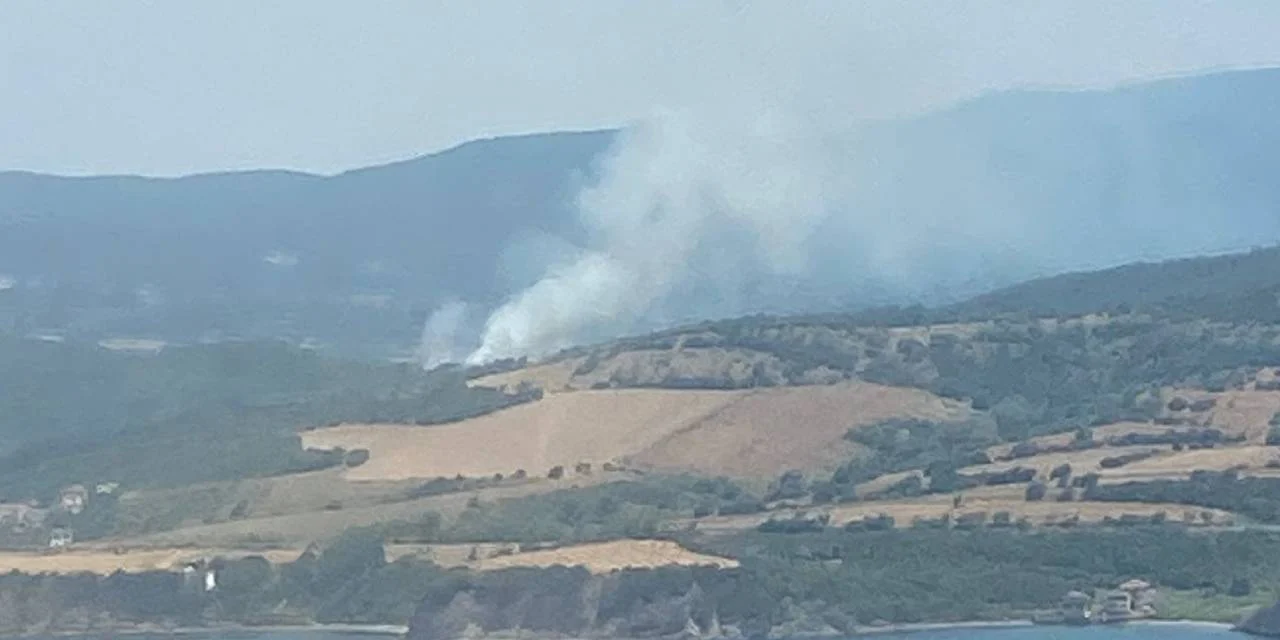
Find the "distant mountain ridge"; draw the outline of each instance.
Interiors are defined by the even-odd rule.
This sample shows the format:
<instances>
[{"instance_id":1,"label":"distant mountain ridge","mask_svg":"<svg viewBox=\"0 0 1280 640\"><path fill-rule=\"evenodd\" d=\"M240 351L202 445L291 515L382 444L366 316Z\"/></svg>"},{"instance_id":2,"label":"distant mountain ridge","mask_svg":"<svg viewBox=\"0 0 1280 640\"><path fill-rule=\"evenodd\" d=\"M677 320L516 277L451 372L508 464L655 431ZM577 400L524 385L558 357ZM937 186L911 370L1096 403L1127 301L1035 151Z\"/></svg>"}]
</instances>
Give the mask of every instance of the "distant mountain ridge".
<instances>
[{"instance_id":1,"label":"distant mountain ridge","mask_svg":"<svg viewBox=\"0 0 1280 640\"><path fill-rule=\"evenodd\" d=\"M472 302L479 318L585 242L587 233L577 215L575 197L595 176L616 130L519 136L472 142L441 153L327 177L281 171L256 171L161 179L120 176L68 178L17 172L0 173L0 333L65 335L76 338L149 337L181 342L264 337L316 342L350 354L385 356L413 348L427 313L446 300ZM1103 91L1018 91L990 95L918 118L878 125L861 133L862 152L848 170L860 177L849 209L878 212L893 224L926 230L912 237L907 260L888 278L860 238L858 216L832 215L810 248L816 270L806 281L761 287L767 294L741 312L799 313L855 309L884 304L949 303L1037 276L1280 241L1280 184L1271 178L1280 162L1280 127L1268 107L1280 102L1280 69L1260 69L1163 80ZM994 227L1027 224L1006 242L957 222L973 218Z\"/></svg>"},{"instance_id":2,"label":"distant mountain ridge","mask_svg":"<svg viewBox=\"0 0 1280 640\"><path fill-rule=\"evenodd\" d=\"M428 310L443 298L458 296L492 304L521 282L517 273L500 270L502 253L521 239L536 234L574 238L576 232L572 196L596 156L610 144L611 131L536 135L472 142L432 156L325 177L288 172L262 171L202 175L172 179L125 177L62 178L24 173L0 173L0 272L21 283L0 299L0 330L62 329L72 333L143 334L190 341L209 331L254 337L318 337L358 344L384 339L403 346L413 341ZM144 287L154 289L157 300L149 304ZM360 313L358 323L341 316Z\"/></svg>"},{"instance_id":3,"label":"distant mountain ridge","mask_svg":"<svg viewBox=\"0 0 1280 640\"><path fill-rule=\"evenodd\" d=\"M1075 316L1093 313L1138 310L1156 311L1232 321L1280 322L1280 246L1246 252L1155 262L1140 262L1097 271L1075 272L1028 281L987 293L947 308L944 312L962 317L988 318L999 314L1025 314L1033 316Z\"/></svg>"}]
</instances>

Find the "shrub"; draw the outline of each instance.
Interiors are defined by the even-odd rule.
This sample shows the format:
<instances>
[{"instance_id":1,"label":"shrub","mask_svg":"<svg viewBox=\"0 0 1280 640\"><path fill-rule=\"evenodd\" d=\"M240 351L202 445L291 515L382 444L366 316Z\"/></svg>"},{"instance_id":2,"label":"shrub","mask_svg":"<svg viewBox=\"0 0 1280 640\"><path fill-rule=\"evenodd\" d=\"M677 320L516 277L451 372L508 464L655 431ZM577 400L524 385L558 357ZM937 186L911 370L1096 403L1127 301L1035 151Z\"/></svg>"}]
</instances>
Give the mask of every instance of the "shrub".
<instances>
[{"instance_id":1,"label":"shrub","mask_svg":"<svg viewBox=\"0 0 1280 640\"><path fill-rule=\"evenodd\" d=\"M1044 499L1047 493L1047 486L1039 482L1034 482L1028 485L1024 495L1026 501L1039 501Z\"/></svg>"},{"instance_id":2,"label":"shrub","mask_svg":"<svg viewBox=\"0 0 1280 640\"><path fill-rule=\"evenodd\" d=\"M845 531L854 533L863 532L886 531L894 529L896 522L894 518L886 514L882 514L875 516L870 516L848 522L844 527Z\"/></svg>"},{"instance_id":3,"label":"shrub","mask_svg":"<svg viewBox=\"0 0 1280 640\"><path fill-rule=\"evenodd\" d=\"M766 497L766 501L797 499L803 497L809 493L803 473L797 470L790 470L783 473L771 487Z\"/></svg>"},{"instance_id":4,"label":"shrub","mask_svg":"<svg viewBox=\"0 0 1280 640\"><path fill-rule=\"evenodd\" d=\"M1269 427L1266 439L1266 445L1273 446L1280 445L1280 425L1273 424ZM1273 417L1272 422L1276 419Z\"/></svg>"},{"instance_id":5,"label":"shrub","mask_svg":"<svg viewBox=\"0 0 1280 640\"><path fill-rule=\"evenodd\" d=\"M346 453L344 457L344 464L348 467L357 467L367 462L370 457L370 452L366 449L355 449Z\"/></svg>"}]
</instances>

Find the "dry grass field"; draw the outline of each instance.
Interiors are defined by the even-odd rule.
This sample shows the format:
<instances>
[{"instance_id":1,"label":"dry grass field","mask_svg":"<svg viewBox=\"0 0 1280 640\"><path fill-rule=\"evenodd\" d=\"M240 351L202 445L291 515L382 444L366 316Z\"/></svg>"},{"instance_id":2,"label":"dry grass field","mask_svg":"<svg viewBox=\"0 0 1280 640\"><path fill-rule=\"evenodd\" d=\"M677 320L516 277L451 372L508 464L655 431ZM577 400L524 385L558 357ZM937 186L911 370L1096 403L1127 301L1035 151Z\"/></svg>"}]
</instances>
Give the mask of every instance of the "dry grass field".
<instances>
[{"instance_id":1,"label":"dry grass field","mask_svg":"<svg viewBox=\"0 0 1280 640\"><path fill-rule=\"evenodd\" d=\"M919 390L857 382L735 391L697 391L634 389L583 391L551 395L539 401L453 424L428 427L389 425L345 425L303 433L303 444L309 448L368 448L370 461L347 472L346 478L355 481L383 481L454 476L481 477L524 469L531 475L542 475L555 466L621 461L644 468L737 476L773 476L788 468L811 469L827 466L847 457L853 446L842 438L850 427L897 417L959 419L967 415L967 407Z\"/></svg>"},{"instance_id":2,"label":"dry grass field","mask_svg":"<svg viewBox=\"0 0 1280 640\"><path fill-rule=\"evenodd\" d=\"M987 487L965 492L960 508L954 506L953 495L936 495L906 500L877 501L802 510L784 510L747 516L714 516L694 521L698 531L710 534L730 533L753 528L772 517L785 518L800 513L830 513L832 525L839 526L865 518L886 515L893 517L898 528L909 527L916 518L934 519L949 515L954 519L966 514L983 513L989 518L997 513L1006 512L1014 522L1025 517L1032 525L1044 525L1076 517L1081 524L1101 522L1106 517L1118 518L1125 515L1148 517L1163 512L1168 519L1180 521L1189 517L1202 524L1200 513L1211 513L1211 524L1232 524L1237 520L1229 512L1174 504L1093 502L1081 501L1060 503L1052 500L1028 502L1023 499L1024 487L1017 485L1004 487Z\"/></svg>"},{"instance_id":3,"label":"dry grass field","mask_svg":"<svg viewBox=\"0 0 1280 640\"><path fill-rule=\"evenodd\" d=\"M1166 447L1140 446L1106 447L1085 450L1049 453L1017 459L967 467L960 470L963 475L1000 472L1019 467L1036 469L1038 476L1042 479L1046 478L1054 467L1064 464L1071 465L1073 475L1081 475L1087 473L1103 473L1109 471L1102 468L1100 463L1104 458L1149 452L1158 452L1157 457L1175 455ZM1135 467L1142 463L1132 463L1115 471Z\"/></svg>"},{"instance_id":4,"label":"dry grass field","mask_svg":"<svg viewBox=\"0 0 1280 640\"><path fill-rule=\"evenodd\" d=\"M710 566L729 568L738 566L737 560L693 552L672 541L658 540L627 539L604 542L572 545L547 549L519 550L518 545L498 544L476 545L393 545L388 547L388 559L393 560L405 557L416 557L430 560L442 566L453 567L466 567L484 571L514 568L541 568L553 566L582 567L593 573L602 574L632 568L653 568L665 566Z\"/></svg>"},{"instance_id":5,"label":"dry grass field","mask_svg":"<svg viewBox=\"0 0 1280 640\"><path fill-rule=\"evenodd\" d=\"M107 575L119 571L129 573L178 570L183 564L200 559L244 557L250 555L259 555L274 563L285 563L294 561L302 553L302 549L277 549L253 550L218 548L157 548L119 552L102 549L79 549L53 554L22 552L0 552L0 573L15 571L31 574L55 574L88 573Z\"/></svg>"}]
</instances>

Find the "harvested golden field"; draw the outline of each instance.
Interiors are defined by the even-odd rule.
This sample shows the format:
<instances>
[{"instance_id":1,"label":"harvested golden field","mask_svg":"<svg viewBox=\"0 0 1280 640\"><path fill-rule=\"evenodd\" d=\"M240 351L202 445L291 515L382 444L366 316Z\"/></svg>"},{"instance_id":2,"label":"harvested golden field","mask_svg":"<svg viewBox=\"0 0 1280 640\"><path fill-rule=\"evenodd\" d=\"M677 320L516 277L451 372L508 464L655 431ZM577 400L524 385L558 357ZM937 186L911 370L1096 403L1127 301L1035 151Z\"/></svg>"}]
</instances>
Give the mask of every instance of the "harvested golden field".
<instances>
[{"instance_id":1,"label":"harvested golden field","mask_svg":"<svg viewBox=\"0 0 1280 640\"><path fill-rule=\"evenodd\" d=\"M273 549L258 551L211 548L182 548L178 549L163 549L129 550L122 553L106 550L72 550L54 554L19 552L0 552L0 573L15 571L31 574L55 574L88 573L107 575L119 571L131 573L162 570L166 571L180 569L183 564L201 559L220 558L238 558L254 555L262 556L274 564L293 562L302 553L302 549Z\"/></svg>"},{"instance_id":2,"label":"harvested golden field","mask_svg":"<svg viewBox=\"0 0 1280 640\"><path fill-rule=\"evenodd\" d=\"M627 539L606 542L581 544L545 549L522 551L512 545L406 545L388 547L388 558L393 559L409 556L429 559L443 566L463 566L484 571L517 568L543 568L552 566L583 567L592 573L601 574L632 568L653 568L665 566L712 566L722 568L738 567L738 562L733 559L693 552L672 541Z\"/></svg>"},{"instance_id":3,"label":"harvested golden field","mask_svg":"<svg viewBox=\"0 0 1280 640\"><path fill-rule=\"evenodd\" d=\"M1216 393L1197 389L1167 388L1162 391L1162 398L1167 402L1175 398L1180 398L1192 402L1199 400L1214 400L1214 406L1206 411L1198 412L1191 411L1165 412L1169 416L1182 418L1194 424L1217 428L1231 436L1244 436L1250 444L1264 444L1271 418L1280 411L1280 391L1259 390L1255 388L1235 389ZM1273 372L1259 378L1269 380Z\"/></svg>"},{"instance_id":4,"label":"harvested golden field","mask_svg":"<svg viewBox=\"0 0 1280 640\"><path fill-rule=\"evenodd\" d=\"M1052 468L1068 463L1074 476L1092 473L1099 475L1101 483L1108 484L1136 481L1188 479L1195 471L1224 471L1236 469L1249 476L1262 477L1280 476L1280 468L1269 468L1268 464L1280 463L1280 447L1244 445L1176 452L1167 447L1136 445L1123 447L1106 447L1077 451L1051 453L982 465L975 465L958 470L961 474L972 476L984 473L995 473L1019 467L1036 469L1038 480L1047 481ZM886 489L911 475L922 475L919 470L884 475L856 486L857 495L866 496ZM1157 452L1155 456L1113 468L1102 468L1101 461L1105 458L1145 452ZM1023 489L1022 485L1015 485L1020 496ZM987 491L995 487L984 487L978 491ZM966 496L972 495L971 491L964 492Z\"/></svg>"},{"instance_id":5,"label":"harvested golden field","mask_svg":"<svg viewBox=\"0 0 1280 640\"><path fill-rule=\"evenodd\" d=\"M1106 458L1148 452L1160 452L1153 460L1161 457L1175 455L1166 448L1139 445L1122 447L1105 447L1075 451L1049 453L1017 459L967 467L960 470L963 475L973 475L1000 472L1019 467L1036 469L1039 478L1047 478L1053 468L1063 464L1071 464L1073 476L1088 473L1101 473L1109 470L1103 470L1099 463ZM1121 468L1135 467L1142 462L1136 462Z\"/></svg>"},{"instance_id":6,"label":"harvested golden field","mask_svg":"<svg viewBox=\"0 0 1280 640\"><path fill-rule=\"evenodd\" d=\"M1102 443L1111 438L1121 437L1130 434L1162 434L1174 430L1186 429L1188 427L1167 426L1146 422L1119 422L1095 427L1090 430L1095 441ZM1059 433L1034 437L1023 441L1043 448L1059 447L1070 445L1076 436L1074 432ZM988 454L994 459L1010 455L1014 447L1022 443L1004 443L987 448Z\"/></svg>"},{"instance_id":7,"label":"harvested golden field","mask_svg":"<svg viewBox=\"0 0 1280 640\"><path fill-rule=\"evenodd\" d=\"M734 476L775 476L788 469L815 469L828 467L847 459L854 447L843 439L849 428L870 424L892 418L919 418L939 420L961 419L968 415L967 407L919 390L857 382L846 382L833 385L779 388L755 391L690 428L678 431L632 458L638 464L652 468L696 471Z\"/></svg>"},{"instance_id":8,"label":"harvested golden field","mask_svg":"<svg viewBox=\"0 0 1280 640\"><path fill-rule=\"evenodd\" d=\"M555 466L621 461L645 468L738 476L773 476L788 468L810 469L828 466L845 458L853 447L842 438L850 427L896 417L959 419L967 415L967 406L918 390L855 382L830 385L723 391L636 389L584 391L552 395L539 401L452 424L429 427L390 425L347 425L302 433L304 446L311 448L368 448L370 461L346 472L348 480L379 481L456 476L481 477L524 469L531 475L542 475Z\"/></svg>"},{"instance_id":9,"label":"harvested golden field","mask_svg":"<svg viewBox=\"0 0 1280 640\"><path fill-rule=\"evenodd\" d=\"M1233 390L1214 395L1218 402L1211 412L1210 424L1227 432L1242 434L1253 444L1264 444L1271 419L1280 409L1280 391Z\"/></svg>"},{"instance_id":10,"label":"harvested golden field","mask_svg":"<svg viewBox=\"0 0 1280 640\"><path fill-rule=\"evenodd\" d=\"M1200 513L1211 513L1211 524L1232 524L1237 520L1230 512L1175 504L1096 502L1083 501L1059 503L1051 500L1028 502L1023 500L1023 486L981 488L964 493L961 506L956 508L951 495L938 495L899 501L877 501L798 511L814 514L822 512L830 513L832 525L839 526L855 520L882 515L894 517L897 528L909 527L916 518L935 519L948 515L953 519L969 514L984 513L988 519L996 513L1007 512L1014 521L1025 518L1034 525L1044 525L1077 517L1080 523L1097 523L1107 517L1118 518L1125 515L1147 517L1163 512L1169 520L1192 520L1202 524ZM747 516L714 516L695 521L697 530L708 534L729 533L754 528L771 517L786 518L798 512L793 510L783 510L770 513Z\"/></svg>"},{"instance_id":11,"label":"harvested golden field","mask_svg":"<svg viewBox=\"0 0 1280 640\"><path fill-rule=\"evenodd\" d=\"M556 394L538 401L456 423L429 427L389 425L347 425L302 433L305 448L362 448L370 450L370 460L347 472L347 479L360 481L463 476L482 477L524 469L531 476L541 476L557 464L571 468L580 461L598 465L645 450L676 431L694 425L742 398L745 392L636 390L612 390Z\"/></svg>"},{"instance_id":12,"label":"harvested golden field","mask_svg":"<svg viewBox=\"0 0 1280 640\"><path fill-rule=\"evenodd\" d=\"M1039 479L1045 479L1053 468L1062 464L1071 464L1073 476L1097 472L1106 483L1142 480L1187 478L1195 471L1222 471L1238 469L1259 474L1266 471L1269 463L1280 462L1280 447L1257 446L1253 445L1231 446L1176 452L1167 447L1137 445L1122 447L1104 447L1086 450L1052 453L964 468L960 472L966 475L1003 471L1016 467L1036 468ZM1099 464L1104 458L1156 450L1158 455L1106 470Z\"/></svg>"},{"instance_id":13,"label":"harvested golden field","mask_svg":"<svg viewBox=\"0 0 1280 640\"><path fill-rule=\"evenodd\" d=\"M1269 462L1280 461L1280 447L1268 446L1238 446L1176 452L1145 460L1135 462L1115 470L1115 475L1134 474L1161 474L1188 473L1199 470L1223 471L1234 468L1251 469L1264 469Z\"/></svg>"}]
</instances>

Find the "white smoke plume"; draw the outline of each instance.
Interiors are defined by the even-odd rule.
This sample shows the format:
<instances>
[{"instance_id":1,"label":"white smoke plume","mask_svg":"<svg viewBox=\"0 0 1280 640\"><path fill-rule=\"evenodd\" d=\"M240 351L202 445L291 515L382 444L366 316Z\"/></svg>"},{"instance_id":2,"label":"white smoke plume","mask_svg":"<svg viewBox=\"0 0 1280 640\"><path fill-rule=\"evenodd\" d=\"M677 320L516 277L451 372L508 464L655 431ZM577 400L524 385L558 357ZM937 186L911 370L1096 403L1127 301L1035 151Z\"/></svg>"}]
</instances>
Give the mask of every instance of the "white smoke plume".
<instances>
[{"instance_id":1,"label":"white smoke plume","mask_svg":"<svg viewBox=\"0 0 1280 640\"><path fill-rule=\"evenodd\" d=\"M589 250L574 262L551 269L544 278L492 313L486 323L481 345L466 360L474 364L502 358L545 354L590 337L614 334L650 314L679 287L701 280L713 280L734 289L731 274L711 273L718 253L746 251L757 254L768 273L800 273L808 268L805 245L826 214L839 186L829 144L812 125L763 109L743 118L701 118L690 112L667 111L626 132L605 164L600 182L579 195L581 218L591 237ZM759 252L738 245L715 247L716 240L738 232Z\"/></svg>"},{"instance_id":2,"label":"white smoke plume","mask_svg":"<svg viewBox=\"0 0 1280 640\"><path fill-rule=\"evenodd\" d=\"M459 348L469 308L464 302L452 301L444 304L431 313L424 325L417 358L424 368L430 369L443 364L460 362L467 354Z\"/></svg>"},{"instance_id":3,"label":"white smoke plume","mask_svg":"<svg viewBox=\"0 0 1280 640\"><path fill-rule=\"evenodd\" d=\"M1147 74L1164 53L1136 61L1130 50L1089 60L1087 75L1057 76L1049 57L1075 65L1082 51L1074 45L1042 50L1077 6L1044 9L1010 30L1005 9L953 12L946 21L935 20L933 5L902 5L910 15L878 22L859 4L835 21L829 5L747 4L722 22L732 44L706 79L721 95L691 100L693 108L662 112L623 133L600 167L599 181L579 194L578 209L588 240L489 315L477 346L465 358L469 364L522 356L538 357L568 346L690 320L763 311L833 310L889 303L948 301L1032 276L1230 247L1253 233L1280 234L1280 224L1262 198L1227 188L1209 198L1188 175L1231 186L1230 171L1210 163L1188 134L1179 101L1096 103L1088 96L1050 106L1016 97L973 110L960 107L938 119L911 106L930 94L937 109L996 84L1008 87L1055 76L1070 86L1094 77L1101 86ZM817 28L814 34L797 36L776 25L797 9ZM1127 48L1132 39L1106 15L1113 3L1095 18ZM1038 56L1009 56L1009 40L1017 40ZM913 24L924 32L901 38L899 31ZM1175 219L1180 233L1157 233ZM1161 6L1151 5L1154 17L1168 14Z\"/></svg>"}]
</instances>

